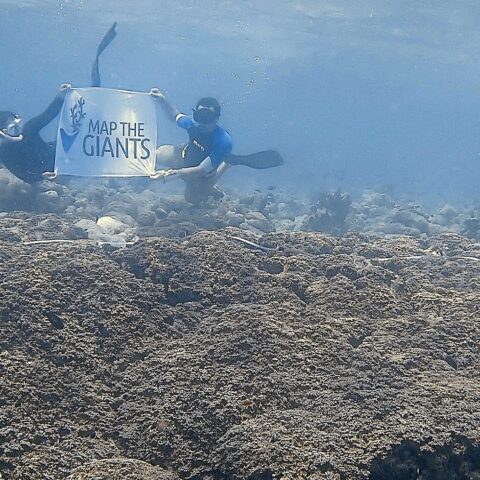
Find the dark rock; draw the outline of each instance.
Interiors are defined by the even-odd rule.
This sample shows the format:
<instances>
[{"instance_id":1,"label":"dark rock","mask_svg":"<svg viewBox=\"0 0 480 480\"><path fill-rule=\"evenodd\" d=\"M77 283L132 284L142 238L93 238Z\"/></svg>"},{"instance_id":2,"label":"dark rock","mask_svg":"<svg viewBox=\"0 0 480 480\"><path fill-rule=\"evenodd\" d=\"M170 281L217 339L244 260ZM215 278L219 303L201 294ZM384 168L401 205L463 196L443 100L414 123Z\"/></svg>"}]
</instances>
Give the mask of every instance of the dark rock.
<instances>
[{"instance_id":1,"label":"dark rock","mask_svg":"<svg viewBox=\"0 0 480 480\"><path fill-rule=\"evenodd\" d=\"M318 199L311 208L311 215L306 218L303 227L304 230L340 234L346 230L345 220L349 212L352 201L348 195L338 191L334 193L320 194Z\"/></svg>"},{"instance_id":2,"label":"dark rock","mask_svg":"<svg viewBox=\"0 0 480 480\"><path fill-rule=\"evenodd\" d=\"M462 234L466 235L473 238L480 238L480 220L477 218L469 218L464 221L462 229Z\"/></svg>"},{"instance_id":3,"label":"dark rock","mask_svg":"<svg viewBox=\"0 0 480 480\"><path fill-rule=\"evenodd\" d=\"M137 223L141 226L152 226L155 224L156 218L157 218L155 213L153 212L143 212L138 215L137 219Z\"/></svg>"}]
</instances>

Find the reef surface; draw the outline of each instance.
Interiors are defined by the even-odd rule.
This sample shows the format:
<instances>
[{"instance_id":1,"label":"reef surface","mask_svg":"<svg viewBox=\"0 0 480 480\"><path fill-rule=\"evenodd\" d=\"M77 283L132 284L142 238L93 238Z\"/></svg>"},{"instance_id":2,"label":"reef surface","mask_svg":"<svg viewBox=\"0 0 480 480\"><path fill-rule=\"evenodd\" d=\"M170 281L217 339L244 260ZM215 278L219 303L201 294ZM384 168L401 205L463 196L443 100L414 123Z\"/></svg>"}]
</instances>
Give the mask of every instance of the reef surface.
<instances>
[{"instance_id":1,"label":"reef surface","mask_svg":"<svg viewBox=\"0 0 480 480\"><path fill-rule=\"evenodd\" d=\"M267 480L272 479L471 480L480 478L479 312L480 306L480 207L444 205L429 211L420 205L395 200L386 193L367 191L353 199L344 192L322 193L308 199L272 187L263 192L217 192L205 205L188 205L176 190L166 192L154 182L142 180L25 184L0 168L0 479L124 479Z\"/></svg>"},{"instance_id":2,"label":"reef surface","mask_svg":"<svg viewBox=\"0 0 480 480\"><path fill-rule=\"evenodd\" d=\"M2 479L179 479L212 480L479 479L480 472L478 444L480 440L480 243L455 233L384 236L348 233L337 236L314 232L288 231L264 232L236 226L202 227L202 212L189 216L188 226L162 207L172 222L162 223L160 211L151 228L124 230L113 222L81 224L78 208L90 208L88 199L74 211L57 213L4 212L0 218L0 472ZM102 242L100 235L120 235L122 242Z\"/></svg>"}]
</instances>

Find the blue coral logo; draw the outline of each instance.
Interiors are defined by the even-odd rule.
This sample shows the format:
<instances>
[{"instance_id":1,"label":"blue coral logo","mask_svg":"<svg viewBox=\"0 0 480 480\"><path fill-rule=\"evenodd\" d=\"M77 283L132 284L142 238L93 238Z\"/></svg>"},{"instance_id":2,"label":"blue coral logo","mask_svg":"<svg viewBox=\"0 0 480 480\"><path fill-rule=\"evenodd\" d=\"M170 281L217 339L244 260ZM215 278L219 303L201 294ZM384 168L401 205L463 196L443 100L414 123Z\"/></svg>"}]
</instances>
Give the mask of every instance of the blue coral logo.
<instances>
[{"instance_id":1,"label":"blue coral logo","mask_svg":"<svg viewBox=\"0 0 480 480\"><path fill-rule=\"evenodd\" d=\"M86 113L84 111L85 100L80 96L72 108L70 108L71 128L71 133L68 133L64 128L60 128L60 133L63 147L65 152L69 151L76 139L80 131L80 128L82 124L82 120L86 117Z\"/></svg>"}]
</instances>

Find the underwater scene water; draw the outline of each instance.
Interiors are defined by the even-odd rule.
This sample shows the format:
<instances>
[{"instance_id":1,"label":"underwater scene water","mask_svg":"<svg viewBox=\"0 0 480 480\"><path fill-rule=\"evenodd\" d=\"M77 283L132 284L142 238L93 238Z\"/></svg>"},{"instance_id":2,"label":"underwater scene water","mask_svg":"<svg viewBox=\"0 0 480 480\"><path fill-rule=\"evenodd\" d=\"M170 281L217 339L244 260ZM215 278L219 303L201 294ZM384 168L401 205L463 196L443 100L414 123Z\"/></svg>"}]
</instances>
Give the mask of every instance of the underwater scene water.
<instances>
[{"instance_id":1,"label":"underwater scene water","mask_svg":"<svg viewBox=\"0 0 480 480\"><path fill-rule=\"evenodd\" d=\"M471 1L389 0L102 0L0 0L0 479L265 480L472 480L480 478L480 139L477 113L480 109L480 3ZM56 138L68 154L84 122L84 98L61 86L90 87L98 47L100 86L123 91L154 93L160 146L155 171L141 177L53 175ZM90 122L89 133L101 134ZM40 122L27 122L43 112Z\"/></svg>"},{"instance_id":2,"label":"underwater scene water","mask_svg":"<svg viewBox=\"0 0 480 480\"><path fill-rule=\"evenodd\" d=\"M104 86L147 91L153 86L161 87L180 108L188 112L201 95L218 96L223 106L222 124L233 134L234 150L242 154L274 147L286 158L285 168L264 174L242 170L226 180L235 184L262 186L275 183L303 190L380 188L421 201L463 202L478 201L479 152L477 124L479 67L477 20L480 8L475 2L381 1L353 2L333 1L185 1L139 2L39 1L2 1L2 108L19 110L26 119L45 106L60 83L69 82L76 86L88 86L90 67L97 43L112 21L118 21L118 37L101 62ZM181 133L174 128L167 134L175 141L181 141Z\"/></svg>"}]
</instances>

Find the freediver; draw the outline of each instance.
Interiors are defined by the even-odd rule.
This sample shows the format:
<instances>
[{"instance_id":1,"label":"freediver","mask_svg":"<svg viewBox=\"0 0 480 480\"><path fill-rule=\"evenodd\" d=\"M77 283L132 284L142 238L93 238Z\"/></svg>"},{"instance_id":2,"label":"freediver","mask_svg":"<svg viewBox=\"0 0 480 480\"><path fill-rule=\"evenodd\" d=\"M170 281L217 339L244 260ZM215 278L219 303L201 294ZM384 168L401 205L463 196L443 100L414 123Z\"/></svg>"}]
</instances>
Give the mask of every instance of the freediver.
<instances>
[{"instance_id":1,"label":"freediver","mask_svg":"<svg viewBox=\"0 0 480 480\"><path fill-rule=\"evenodd\" d=\"M156 149L156 164L164 165L169 168L162 170L158 170L152 178L157 178L165 181L176 178L181 178L186 183L185 194L185 200L196 205L205 200L214 193L214 185L230 165L244 165L258 169L269 168L283 164L283 159L277 152L270 150L248 155L235 155L231 154L233 144L230 134L218 124L221 112L220 103L214 97L205 97L200 99L193 110L193 115L187 115L182 113L166 99L165 95L157 88L151 88L150 95L159 102L167 117L188 133L189 139L188 143L176 146L172 145L163 145Z\"/></svg>"},{"instance_id":2,"label":"freediver","mask_svg":"<svg viewBox=\"0 0 480 480\"><path fill-rule=\"evenodd\" d=\"M196 204L207 199L213 191L213 186L227 168L226 158L231 152L233 144L230 134L217 123L220 117L221 109L219 102L214 97L203 97L197 103L192 116L182 114L177 108L167 101L165 96L158 88L153 88L150 93L152 97L159 101L167 117L188 133L189 140L187 144L177 146L169 145L160 146L156 152L156 163L170 168L158 171L154 178L160 178L164 181L179 177L186 182L185 198L188 202Z\"/></svg>"},{"instance_id":3,"label":"freediver","mask_svg":"<svg viewBox=\"0 0 480 480\"><path fill-rule=\"evenodd\" d=\"M45 142L39 132L52 121L60 112L66 92L71 86L67 84L62 84L59 92L44 112L26 122L22 129L22 121L20 116L9 111L0 111L0 162L14 175L27 183L32 184L40 181L53 174L55 161L55 142ZM98 47L91 73L91 87L100 87L99 57L116 36L116 21L102 39Z\"/></svg>"}]
</instances>

